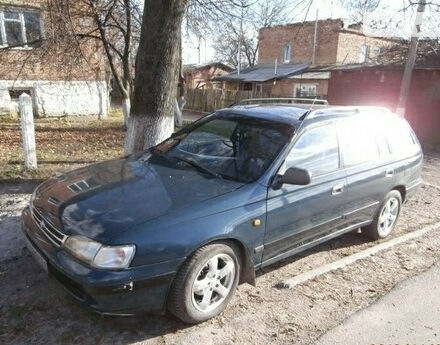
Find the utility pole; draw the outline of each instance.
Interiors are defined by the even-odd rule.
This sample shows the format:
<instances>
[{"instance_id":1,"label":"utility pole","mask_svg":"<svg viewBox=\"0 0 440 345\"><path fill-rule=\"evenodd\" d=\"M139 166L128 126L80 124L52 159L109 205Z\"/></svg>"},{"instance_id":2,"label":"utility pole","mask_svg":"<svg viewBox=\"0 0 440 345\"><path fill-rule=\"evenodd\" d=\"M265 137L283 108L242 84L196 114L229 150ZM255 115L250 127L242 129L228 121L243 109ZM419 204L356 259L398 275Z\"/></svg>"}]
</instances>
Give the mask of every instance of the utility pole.
<instances>
[{"instance_id":1,"label":"utility pole","mask_svg":"<svg viewBox=\"0 0 440 345\"><path fill-rule=\"evenodd\" d=\"M416 60L416 56L418 44L418 40L420 35L422 22L426 4L426 0L420 0L418 5L417 12L411 39L409 52L402 80L397 106L396 112L400 117L404 118L406 109L407 100L409 93L412 75L414 67Z\"/></svg>"},{"instance_id":2,"label":"utility pole","mask_svg":"<svg viewBox=\"0 0 440 345\"><path fill-rule=\"evenodd\" d=\"M315 63L316 57L317 41L318 19L319 11L317 8L316 12L316 16L314 30L313 50L312 55L312 60L311 62L313 66Z\"/></svg>"}]
</instances>

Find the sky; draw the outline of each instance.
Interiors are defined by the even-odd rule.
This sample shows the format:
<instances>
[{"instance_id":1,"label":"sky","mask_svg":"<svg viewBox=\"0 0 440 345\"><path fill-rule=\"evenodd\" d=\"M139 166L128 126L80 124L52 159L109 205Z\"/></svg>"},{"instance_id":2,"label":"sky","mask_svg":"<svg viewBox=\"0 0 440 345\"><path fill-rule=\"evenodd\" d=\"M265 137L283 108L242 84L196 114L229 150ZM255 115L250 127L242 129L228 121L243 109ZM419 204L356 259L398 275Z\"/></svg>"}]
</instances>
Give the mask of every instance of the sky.
<instances>
[{"instance_id":1,"label":"sky","mask_svg":"<svg viewBox=\"0 0 440 345\"><path fill-rule=\"evenodd\" d=\"M414 13L415 9L401 10L408 4L408 0L382 0L379 8L367 16L365 22L368 23L374 21L381 20L388 23L388 29L381 29L371 30L365 27L365 33L380 36L396 36L405 38L409 38L411 34L414 18ZM300 22L304 20L315 20L318 11L318 19L340 18L346 23L350 23L350 15L340 4L340 0L314 0L306 17L306 11L299 11L292 13L290 22ZM439 23L440 17L439 7L427 7L422 28L422 36L439 37L440 35ZM184 63L199 63L198 41L193 37L184 37L183 56ZM207 38L206 41L202 40L200 46L200 63L205 63L215 60L215 53L212 47L212 38Z\"/></svg>"}]
</instances>

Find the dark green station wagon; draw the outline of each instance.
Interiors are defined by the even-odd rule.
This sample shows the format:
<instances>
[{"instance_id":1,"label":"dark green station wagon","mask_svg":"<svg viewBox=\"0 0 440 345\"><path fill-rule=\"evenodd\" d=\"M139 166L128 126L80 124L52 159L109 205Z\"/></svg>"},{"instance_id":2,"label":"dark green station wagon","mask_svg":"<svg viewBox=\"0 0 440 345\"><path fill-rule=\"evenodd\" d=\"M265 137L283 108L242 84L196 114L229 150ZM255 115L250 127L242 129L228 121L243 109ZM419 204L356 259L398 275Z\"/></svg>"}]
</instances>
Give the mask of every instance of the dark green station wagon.
<instances>
[{"instance_id":1,"label":"dark green station wagon","mask_svg":"<svg viewBox=\"0 0 440 345\"><path fill-rule=\"evenodd\" d=\"M289 100L253 100L217 111L180 130L155 147L123 158L96 164L49 179L38 187L32 195L30 206L23 211L22 226L30 249L39 263L81 303L103 314L126 315L147 311L163 313L167 310L185 322L194 323L206 320L222 312L230 300L238 284L244 282L255 284L255 271L294 254L348 232L359 229L374 239L387 238L394 229L403 203L413 194L421 183L422 152L419 142L407 122L383 108L369 107L339 107L321 106L310 110L306 104L288 104Z\"/></svg>"}]
</instances>

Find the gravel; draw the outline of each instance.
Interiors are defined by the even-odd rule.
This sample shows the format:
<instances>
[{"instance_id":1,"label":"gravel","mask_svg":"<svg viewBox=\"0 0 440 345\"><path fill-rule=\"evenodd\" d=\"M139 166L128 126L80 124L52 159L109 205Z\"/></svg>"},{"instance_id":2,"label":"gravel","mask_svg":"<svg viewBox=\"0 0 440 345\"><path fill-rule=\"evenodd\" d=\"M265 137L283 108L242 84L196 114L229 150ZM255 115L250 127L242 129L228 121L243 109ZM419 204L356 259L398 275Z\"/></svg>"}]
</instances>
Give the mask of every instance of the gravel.
<instances>
[{"instance_id":1,"label":"gravel","mask_svg":"<svg viewBox=\"0 0 440 345\"><path fill-rule=\"evenodd\" d=\"M358 310L364 308L392 289L398 283L427 269L440 259L440 229L434 230L422 237L402 244L339 270L328 273L290 289L281 289L277 287L280 282L293 276L375 245L365 237L355 232L348 234L264 269L257 274L257 287L241 285L225 312L218 317L197 326L188 326L169 316L104 317L95 314L79 305L54 281L48 278L39 268L25 248L19 229L19 214L29 198L29 189L21 190L19 185L0 185L0 301L0 343L15 344L31 343L38 344L61 344L65 343L90 344L110 343L117 344L309 344ZM440 221L440 189L425 184L418 194L405 205L394 237ZM426 163L423 171L424 179L431 184L440 186L440 155L426 155Z\"/></svg>"}]
</instances>

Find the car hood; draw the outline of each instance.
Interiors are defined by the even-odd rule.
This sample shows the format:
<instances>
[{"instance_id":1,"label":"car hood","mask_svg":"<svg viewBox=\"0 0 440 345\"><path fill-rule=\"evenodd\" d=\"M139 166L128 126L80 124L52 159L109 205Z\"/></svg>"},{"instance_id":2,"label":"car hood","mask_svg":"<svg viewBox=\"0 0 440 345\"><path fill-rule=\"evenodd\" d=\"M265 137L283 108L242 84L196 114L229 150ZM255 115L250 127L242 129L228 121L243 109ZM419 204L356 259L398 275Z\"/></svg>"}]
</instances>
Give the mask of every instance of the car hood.
<instances>
[{"instance_id":1,"label":"car hood","mask_svg":"<svg viewBox=\"0 0 440 345\"><path fill-rule=\"evenodd\" d=\"M133 226L165 215L172 211L201 204L205 201L233 191L241 187L243 183L211 177L185 164L169 163L148 153L144 153L117 160L108 161L76 170L51 179L39 186L34 194L33 207L40 212L54 225L68 235L77 234L96 239L104 239Z\"/></svg>"}]
</instances>

